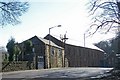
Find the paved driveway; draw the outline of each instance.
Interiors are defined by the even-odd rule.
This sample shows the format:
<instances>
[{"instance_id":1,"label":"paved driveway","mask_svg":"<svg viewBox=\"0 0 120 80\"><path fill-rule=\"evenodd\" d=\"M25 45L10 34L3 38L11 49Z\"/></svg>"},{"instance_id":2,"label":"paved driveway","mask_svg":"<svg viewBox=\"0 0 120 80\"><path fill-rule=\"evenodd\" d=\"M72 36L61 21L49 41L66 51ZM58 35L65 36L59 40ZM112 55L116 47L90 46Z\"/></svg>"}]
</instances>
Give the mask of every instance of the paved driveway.
<instances>
[{"instance_id":1,"label":"paved driveway","mask_svg":"<svg viewBox=\"0 0 120 80\"><path fill-rule=\"evenodd\" d=\"M46 79L51 78L49 79L54 78L70 78L68 79L72 78L70 79L77 78L86 78L90 77L88 78L93 78L97 76L100 76L107 72L111 70L113 68L88 68L90 67L86 68L81 68L77 67L79 68L59 68L47 69L33 70L19 71L12 72L8 72L2 73L2 76L3 80L5 80L6 77L7 80L9 79L13 80L14 77L15 80L18 79L23 79L21 80L31 79L48 78Z\"/></svg>"}]
</instances>

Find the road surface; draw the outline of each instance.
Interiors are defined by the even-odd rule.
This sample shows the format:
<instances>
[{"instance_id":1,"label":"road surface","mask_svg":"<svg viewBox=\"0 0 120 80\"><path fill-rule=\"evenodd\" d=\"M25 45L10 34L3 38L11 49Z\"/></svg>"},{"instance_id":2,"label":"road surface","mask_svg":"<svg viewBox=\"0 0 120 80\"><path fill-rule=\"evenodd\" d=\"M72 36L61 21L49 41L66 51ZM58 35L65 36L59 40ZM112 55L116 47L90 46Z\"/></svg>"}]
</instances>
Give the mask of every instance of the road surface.
<instances>
[{"instance_id":1,"label":"road surface","mask_svg":"<svg viewBox=\"0 0 120 80\"><path fill-rule=\"evenodd\" d=\"M2 77L3 79L1 80L9 80L7 79L15 80L13 79L17 80L15 79L24 80L30 80L28 79L35 80L35 79L42 80L38 78L45 78L49 79L58 78L62 79L67 78L65 79L70 78L68 79L72 78L70 79L79 78L92 78L100 76L107 72L111 70L113 68L91 68L89 67L85 68L81 68L77 67L79 68L58 68L48 69L32 70L21 71L7 72L2 73Z\"/></svg>"}]
</instances>

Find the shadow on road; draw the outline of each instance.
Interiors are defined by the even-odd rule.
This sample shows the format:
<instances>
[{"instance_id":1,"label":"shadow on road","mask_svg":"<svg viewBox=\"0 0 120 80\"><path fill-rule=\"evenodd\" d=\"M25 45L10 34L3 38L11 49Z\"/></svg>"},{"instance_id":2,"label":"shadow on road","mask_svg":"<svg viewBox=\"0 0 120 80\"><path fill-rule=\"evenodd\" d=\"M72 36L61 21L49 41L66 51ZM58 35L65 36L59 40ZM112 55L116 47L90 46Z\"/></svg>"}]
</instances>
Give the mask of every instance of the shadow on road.
<instances>
[{"instance_id":1,"label":"shadow on road","mask_svg":"<svg viewBox=\"0 0 120 80\"><path fill-rule=\"evenodd\" d=\"M32 78L34 79L28 78L4 78L0 80L92 80L88 78Z\"/></svg>"}]
</instances>

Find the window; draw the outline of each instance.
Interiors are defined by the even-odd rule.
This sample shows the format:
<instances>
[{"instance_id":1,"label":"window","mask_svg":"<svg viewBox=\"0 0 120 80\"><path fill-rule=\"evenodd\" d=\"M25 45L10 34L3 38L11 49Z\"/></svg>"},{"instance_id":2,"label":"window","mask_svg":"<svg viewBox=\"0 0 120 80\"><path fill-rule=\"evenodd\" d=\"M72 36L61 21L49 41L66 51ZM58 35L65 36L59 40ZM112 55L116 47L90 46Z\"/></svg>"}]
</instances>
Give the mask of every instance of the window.
<instances>
[{"instance_id":1,"label":"window","mask_svg":"<svg viewBox=\"0 0 120 80\"><path fill-rule=\"evenodd\" d=\"M62 55L62 50L60 48L58 52L59 56Z\"/></svg>"},{"instance_id":2,"label":"window","mask_svg":"<svg viewBox=\"0 0 120 80\"><path fill-rule=\"evenodd\" d=\"M52 55L54 55L54 47L52 47L51 52Z\"/></svg>"}]
</instances>

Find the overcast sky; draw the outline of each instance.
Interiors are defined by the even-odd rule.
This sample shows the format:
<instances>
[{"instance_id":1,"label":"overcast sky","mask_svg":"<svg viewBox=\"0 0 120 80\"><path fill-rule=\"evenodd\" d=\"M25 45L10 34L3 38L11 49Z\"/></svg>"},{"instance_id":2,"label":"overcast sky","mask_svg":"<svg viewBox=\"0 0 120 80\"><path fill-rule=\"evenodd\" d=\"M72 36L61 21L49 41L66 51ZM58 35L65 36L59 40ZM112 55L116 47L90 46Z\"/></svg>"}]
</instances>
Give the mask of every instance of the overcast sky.
<instances>
[{"instance_id":1,"label":"overcast sky","mask_svg":"<svg viewBox=\"0 0 120 80\"><path fill-rule=\"evenodd\" d=\"M30 7L28 12L24 14L21 18L22 23L18 25L14 26L9 25L3 28L0 28L0 46L6 46L7 43L11 36L14 37L17 42L21 42L30 38L36 35L36 36L44 38L48 33L49 28L52 27L59 25L61 25L63 26L58 28L58 27L51 29L51 34L59 39L60 39L60 35L64 35L66 32L67 30L67 37L69 38L67 41L67 43L76 45L83 46L84 45L83 40L84 42L84 37L83 35L88 28L89 28L91 20L89 16L88 10L87 9L87 5L86 5L88 0L42 0L38 1L35 2L31 1L30 2ZM86 38L86 46L88 46L88 44L96 43L96 42L107 39L111 37L112 37L111 34L106 35L102 35L97 33L92 37L90 37Z\"/></svg>"}]
</instances>

